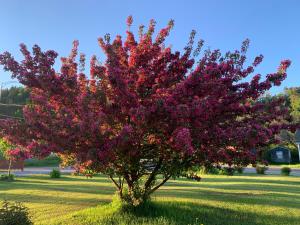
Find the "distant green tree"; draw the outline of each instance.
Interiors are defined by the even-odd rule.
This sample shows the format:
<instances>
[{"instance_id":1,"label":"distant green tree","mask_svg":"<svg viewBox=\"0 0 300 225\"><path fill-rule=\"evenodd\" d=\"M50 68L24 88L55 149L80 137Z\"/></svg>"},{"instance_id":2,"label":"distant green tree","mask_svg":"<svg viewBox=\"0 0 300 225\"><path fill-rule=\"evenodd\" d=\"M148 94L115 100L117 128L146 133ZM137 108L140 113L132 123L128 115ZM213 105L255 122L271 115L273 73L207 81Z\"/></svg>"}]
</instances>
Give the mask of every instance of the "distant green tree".
<instances>
[{"instance_id":1,"label":"distant green tree","mask_svg":"<svg viewBox=\"0 0 300 225\"><path fill-rule=\"evenodd\" d=\"M9 154L8 152L14 147L11 145L6 141L2 138L0 140L0 159L5 159L9 161L8 174L10 177L11 173L11 169L12 159Z\"/></svg>"},{"instance_id":2,"label":"distant green tree","mask_svg":"<svg viewBox=\"0 0 300 225\"><path fill-rule=\"evenodd\" d=\"M29 96L29 91L23 87L9 87L11 88L3 89L2 90L0 102L2 103L13 104L11 103L18 104L23 104L28 102Z\"/></svg>"},{"instance_id":3,"label":"distant green tree","mask_svg":"<svg viewBox=\"0 0 300 225\"><path fill-rule=\"evenodd\" d=\"M0 118L15 117L22 117L22 108L24 108L20 105L26 105L29 101L29 91L23 87L9 87L11 88L3 89L1 93L0 104Z\"/></svg>"},{"instance_id":4,"label":"distant green tree","mask_svg":"<svg viewBox=\"0 0 300 225\"><path fill-rule=\"evenodd\" d=\"M292 116L294 121L296 122L300 122L300 87L295 87L291 88L287 88L285 89L285 93L288 98L289 102L289 106L291 111L291 116Z\"/></svg>"}]
</instances>

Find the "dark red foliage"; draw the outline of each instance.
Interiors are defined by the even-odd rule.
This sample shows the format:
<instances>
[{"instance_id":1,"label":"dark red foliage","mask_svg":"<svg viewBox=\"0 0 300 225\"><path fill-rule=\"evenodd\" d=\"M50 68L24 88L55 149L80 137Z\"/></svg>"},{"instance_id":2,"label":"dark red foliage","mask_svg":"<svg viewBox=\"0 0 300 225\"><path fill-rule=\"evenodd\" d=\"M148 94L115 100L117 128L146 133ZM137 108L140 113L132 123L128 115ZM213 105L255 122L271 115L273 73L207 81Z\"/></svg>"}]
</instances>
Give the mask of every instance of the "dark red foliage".
<instances>
[{"instance_id":1,"label":"dark red foliage","mask_svg":"<svg viewBox=\"0 0 300 225\"><path fill-rule=\"evenodd\" d=\"M106 55L106 60L103 65L93 56L90 62L90 76L83 74L85 55L80 56L81 70L76 62L78 42L74 42L73 48L69 57L61 58L62 64L60 71L55 71L53 66L58 53L51 51L44 52L35 45L31 54L23 43L20 47L25 59L17 63L8 51L0 55L0 64L24 85L31 90L31 103L24 108L24 120L11 120L1 121L2 134L11 142L29 151L34 155L43 157L52 152L63 154L73 154L82 168L120 177L120 181L114 183L119 187L126 181L130 190L144 174L150 178L141 189L151 192L155 189L152 181L157 174L163 174L166 179L194 165L204 165L225 163L231 165L245 165L256 162L254 150L273 142L275 136L283 126L288 126L284 122L287 115L286 109L280 106L283 99L278 98L269 102L262 102L258 99L273 86L278 86L286 77L286 70L290 63L289 59L282 61L277 72L268 74L264 81L258 73L248 83L243 79L254 73L254 68L261 63L263 56L257 56L251 65L245 66L246 56L249 40L245 41L240 51L228 52L223 56L219 50L207 51L198 59L195 58L204 42L200 41L193 57L193 48L195 32L191 33L190 40L182 53L164 46L164 42L173 26L173 20L154 37L155 21L151 21L147 32L140 28L140 36L137 40L130 29L132 22L131 16L127 21L128 29L125 41L118 35L111 43L109 35L98 39L100 46Z\"/></svg>"}]
</instances>

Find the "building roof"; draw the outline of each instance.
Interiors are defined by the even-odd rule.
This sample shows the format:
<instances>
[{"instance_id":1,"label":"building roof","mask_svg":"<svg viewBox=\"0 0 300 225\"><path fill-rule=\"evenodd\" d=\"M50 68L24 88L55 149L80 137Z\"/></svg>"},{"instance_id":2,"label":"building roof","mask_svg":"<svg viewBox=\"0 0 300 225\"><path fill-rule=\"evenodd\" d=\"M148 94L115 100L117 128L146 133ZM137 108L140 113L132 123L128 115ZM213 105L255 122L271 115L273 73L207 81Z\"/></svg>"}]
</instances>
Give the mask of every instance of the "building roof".
<instances>
[{"instance_id":1,"label":"building roof","mask_svg":"<svg viewBox=\"0 0 300 225\"><path fill-rule=\"evenodd\" d=\"M290 149L286 147L281 146L277 146L273 148L272 147L271 151L276 150L285 150L290 151Z\"/></svg>"}]
</instances>

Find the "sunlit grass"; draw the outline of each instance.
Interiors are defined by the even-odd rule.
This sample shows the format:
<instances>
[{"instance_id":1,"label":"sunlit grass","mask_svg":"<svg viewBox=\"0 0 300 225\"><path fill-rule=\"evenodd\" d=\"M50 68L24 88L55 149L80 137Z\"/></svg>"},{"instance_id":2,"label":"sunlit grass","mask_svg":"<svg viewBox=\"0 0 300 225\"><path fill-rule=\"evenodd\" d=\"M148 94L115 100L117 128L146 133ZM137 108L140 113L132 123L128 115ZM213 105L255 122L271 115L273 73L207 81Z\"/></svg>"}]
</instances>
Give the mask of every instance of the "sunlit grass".
<instances>
[{"instance_id":1,"label":"sunlit grass","mask_svg":"<svg viewBox=\"0 0 300 225\"><path fill-rule=\"evenodd\" d=\"M300 163L295 163L287 164L289 163L283 164L282 163L280 164L273 163L269 166L272 167L285 167L296 168L296 169L300 168Z\"/></svg>"},{"instance_id":2,"label":"sunlit grass","mask_svg":"<svg viewBox=\"0 0 300 225\"><path fill-rule=\"evenodd\" d=\"M35 224L67 224L71 225L92 224L193 224L226 225L279 224L299 224L300 218L300 177L264 176L249 175L228 177L224 176L204 176L203 181L197 182L184 179L172 180L159 190L153 198L153 203L131 213L120 211L117 205L110 204L115 190L109 180L103 176L87 179L83 177L64 176L60 179L50 179L47 175L18 178L15 183L0 182L0 199L6 199L12 201L22 201L28 206Z\"/></svg>"}]
</instances>

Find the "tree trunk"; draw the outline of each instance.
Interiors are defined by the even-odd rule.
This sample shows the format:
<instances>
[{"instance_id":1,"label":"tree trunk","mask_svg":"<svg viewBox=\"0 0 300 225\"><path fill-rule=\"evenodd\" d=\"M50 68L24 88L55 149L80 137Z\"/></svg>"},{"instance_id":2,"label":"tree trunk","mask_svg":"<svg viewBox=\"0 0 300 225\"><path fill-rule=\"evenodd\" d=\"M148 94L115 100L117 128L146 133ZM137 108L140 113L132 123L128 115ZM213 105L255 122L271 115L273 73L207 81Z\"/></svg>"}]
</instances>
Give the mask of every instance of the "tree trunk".
<instances>
[{"instance_id":1,"label":"tree trunk","mask_svg":"<svg viewBox=\"0 0 300 225\"><path fill-rule=\"evenodd\" d=\"M9 159L9 163L8 172L8 176L12 175L11 174L11 167L12 161L13 160Z\"/></svg>"},{"instance_id":2,"label":"tree trunk","mask_svg":"<svg viewBox=\"0 0 300 225\"><path fill-rule=\"evenodd\" d=\"M122 180L122 183L119 183L114 180L113 179L113 183L116 185L119 197L123 202L131 206L136 207L143 204L150 199L151 195L152 194L162 186L169 180L171 176L169 175L168 175L159 183L155 186L154 183L153 185L149 185L149 183L152 183L148 179L147 188L143 185L139 185L139 180L131 181L130 179L126 179ZM127 183L126 187L125 188L123 184L124 180ZM155 179L156 176L153 176L150 180ZM127 188L127 191L123 191L126 190Z\"/></svg>"}]
</instances>

